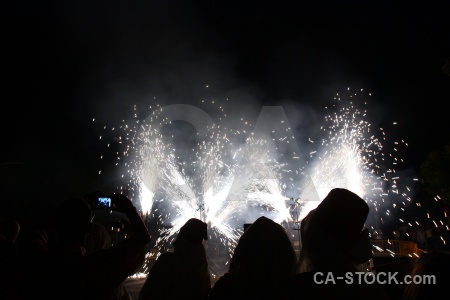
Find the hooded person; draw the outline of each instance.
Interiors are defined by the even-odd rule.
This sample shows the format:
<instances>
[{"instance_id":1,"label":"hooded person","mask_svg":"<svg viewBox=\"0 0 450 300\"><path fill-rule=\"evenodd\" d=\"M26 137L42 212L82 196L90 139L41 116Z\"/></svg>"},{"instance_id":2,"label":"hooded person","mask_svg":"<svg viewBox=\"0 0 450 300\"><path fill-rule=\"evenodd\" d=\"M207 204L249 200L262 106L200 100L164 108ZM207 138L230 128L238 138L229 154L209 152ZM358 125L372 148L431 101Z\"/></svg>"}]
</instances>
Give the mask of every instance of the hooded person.
<instances>
[{"instance_id":1,"label":"hooded person","mask_svg":"<svg viewBox=\"0 0 450 300\"><path fill-rule=\"evenodd\" d=\"M139 294L139 300L160 299L205 299L211 287L211 280L203 240L207 240L207 224L199 219L191 218L182 226L173 244L173 252L166 252L160 255L149 271L147 278Z\"/></svg>"},{"instance_id":2,"label":"hooded person","mask_svg":"<svg viewBox=\"0 0 450 300\"><path fill-rule=\"evenodd\" d=\"M266 217L262 216L247 228L239 240L232 257L228 271L215 283L207 299L281 299L283 283L296 273L297 260L294 248L284 228L279 224L271 220Z\"/></svg>"},{"instance_id":3,"label":"hooded person","mask_svg":"<svg viewBox=\"0 0 450 300\"><path fill-rule=\"evenodd\" d=\"M360 265L369 261L372 255L368 229L364 226L369 213L369 207L365 200L349 190L341 188L333 188L316 208L310 211L306 217L301 221L301 235L302 247L299 262L299 274L292 277L287 286L289 298L294 299L325 299L386 299L387 295L382 287L376 283L372 284L365 284L356 274L359 270Z\"/></svg>"},{"instance_id":4,"label":"hooded person","mask_svg":"<svg viewBox=\"0 0 450 300\"><path fill-rule=\"evenodd\" d=\"M303 272L317 269L340 268L352 270L357 270L357 266L370 260L372 255L368 229L365 228L365 222L369 213L369 207L365 201L354 193L346 189L335 188L326 196L316 209L312 210L301 222L301 229L302 249L299 262L299 271Z\"/></svg>"}]
</instances>

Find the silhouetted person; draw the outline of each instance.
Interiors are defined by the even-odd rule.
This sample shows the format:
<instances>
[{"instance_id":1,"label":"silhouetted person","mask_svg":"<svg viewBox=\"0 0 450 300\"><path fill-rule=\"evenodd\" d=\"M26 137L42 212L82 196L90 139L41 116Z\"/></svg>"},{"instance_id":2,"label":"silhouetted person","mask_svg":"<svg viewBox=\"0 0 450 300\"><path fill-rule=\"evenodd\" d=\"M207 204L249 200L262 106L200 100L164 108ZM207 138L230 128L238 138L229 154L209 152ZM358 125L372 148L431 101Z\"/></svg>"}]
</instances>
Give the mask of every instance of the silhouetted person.
<instances>
[{"instance_id":1,"label":"silhouetted person","mask_svg":"<svg viewBox=\"0 0 450 300\"><path fill-rule=\"evenodd\" d=\"M356 194L346 189L335 188L331 190L321 203L304 218L301 223L301 230L302 248L299 261L299 273L291 278L287 285L289 299L387 299L387 295L381 285L376 284L366 284L362 279L360 285L355 272L359 272L359 265L368 262L372 255L368 231L364 226L369 210L367 203ZM347 275L354 280L351 285Z\"/></svg>"},{"instance_id":2,"label":"silhouetted person","mask_svg":"<svg viewBox=\"0 0 450 300\"><path fill-rule=\"evenodd\" d=\"M403 295L404 300L440 299L449 299L449 290L448 285L450 281L450 252L433 251L422 254L417 260L410 275L412 276L411 280L416 276L418 277L414 280L425 280L430 275L435 277L436 283L423 281L420 285L413 282L410 284L406 285L405 291Z\"/></svg>"},{"instance_id":3,"label":"silhouetted person","mask_svg":"<svg viewBox=\"0 0 450 300\"><path fill-rule=\"evenodd\" d=\"M47 258L40 267L29 275L24 284L24 298L67 299L108 299L113 291L131 275L135 273L143 264L145 257L145 246L150 240L148 233L138 213L130 200L123 195L112 195L116 209L124 213L128 218L132 226L132 233L130 237L107 249L99 250L87 256L85 246L86 236L93 226L91 222L92 217L91 208L86 200L79 198L71 198L61 203L58 207L55 214L54 223L57 233L57 240L54 246L47 250ZM33 285L33 289L29 289L29 285Z\"/></svg>"},{"instance_id":4,"label":"silhouetted person","mask_svg":"<svg viewBox=\"0 0 450 300\"><path fill-rule=\"evenodd\" d=\"M16 220L8 219L0 222L0 299L17 299L17 292L19 288L18 282L20 281L19 274L20 276L20 264L21 262L19 250L16 243L20 232L20 225Z\"/></svg>"},{"instance_id":5,"label":"silhouetted person","mask_svg":"<svg viewBox=\"0 0 450 300\"><path fill-rule=\"evenodd\" d=\"M283 286L290 277L296 273L297 261L296 255L292 243L286 233L285 229L279 224L265 217L260 217L251 225L247 228L239 240L232 257L228 272L223 275L215 284L211 290L208 299L212 300L225 299L281 299L283 291Z\"/></svg>"},{"instance_id":6,"label":"silhouetted person","mask_svg":"<svg viewBox=\"0 0 450 300\"><path fill-rule=\"evenodd\" d=\"M147 278L139 294L139 300L162 299L170 299L177 300L182 299L191 300L195 299L200 300L205 298L211 287L210 275L203 240L207 240L207 224L200 220L193 218L187 221L181 228L173 244L174 252L166 252L160 255L149 271Z\"/></svg>"},{"instance_id":7,"label":"silhouetted person","mask_svg":"<svg viewBox=\"0 0 450 300\"><path fill-rule=\"evenodd\" d=\"M103 224L97 223L92 223L92 227L91 231L87 234L85 246L86 250L86 256L97 252L103 249L107 249L111 247L112 243L109 231ZM103 298L110 300L131 300L131 297L127 291L123 283L116 288L111 292L110 296Z\"/></svg>"}]
</instances>

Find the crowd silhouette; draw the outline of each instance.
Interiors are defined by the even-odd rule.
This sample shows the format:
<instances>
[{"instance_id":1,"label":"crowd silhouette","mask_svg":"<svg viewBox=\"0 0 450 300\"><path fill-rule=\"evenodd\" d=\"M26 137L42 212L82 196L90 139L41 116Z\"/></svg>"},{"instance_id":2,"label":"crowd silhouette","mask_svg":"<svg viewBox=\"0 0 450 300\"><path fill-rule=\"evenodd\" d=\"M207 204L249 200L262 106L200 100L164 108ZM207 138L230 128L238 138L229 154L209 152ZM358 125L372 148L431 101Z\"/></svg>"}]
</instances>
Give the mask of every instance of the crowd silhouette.
<instances>
[{"instance_id":1,"label":"crowd silhouette","mask_svg":"<svg viewBox=\"0 0 450 300\"><path fill-rule=\"evenodd\" d=\"M377 280L366 280L376 276L383 268L371 267L373 251L370 239L385 239L380 227L375 228L376 233L371 236L366 224L370 209L366 201L351 191L341 188L333 188L315 209L302 219L300 228L301 248L299 258L294 248L291 235L282 225L262 215L246 226L229 259L227 271L213 283L205 245L208 235L208 224L199 219L191 218L178 231L172 244L173 250L162 253L146 271L146 277L137 298L141 300L160 299L214 300L243 299L427 299L448 298L446 284L450 278L450 253L434 246L432 227L417 226L412 238L410 228L400 226L394 233L398 239L407 237L414 240L424 252L420 257L410 259L415 263L403 273L413 276L434 275L437 284L415 283L392 286L380 284ZM120 194L110 195L112 206L105 208L98 206L97 199L105 196L96 191L80 197L69 197L57 205L52 213L24 233L21 222L11 216L4 216L0 221L0 299L89 299L134 300L125 286L126 280L144 266L151 239L145 220L127 196ZM113 210L120 213L123 221L119 222L99 218L102 210L106 216ZM400 265L392 264L390 271L400 271Z\"/></svg>"}]
</instances>

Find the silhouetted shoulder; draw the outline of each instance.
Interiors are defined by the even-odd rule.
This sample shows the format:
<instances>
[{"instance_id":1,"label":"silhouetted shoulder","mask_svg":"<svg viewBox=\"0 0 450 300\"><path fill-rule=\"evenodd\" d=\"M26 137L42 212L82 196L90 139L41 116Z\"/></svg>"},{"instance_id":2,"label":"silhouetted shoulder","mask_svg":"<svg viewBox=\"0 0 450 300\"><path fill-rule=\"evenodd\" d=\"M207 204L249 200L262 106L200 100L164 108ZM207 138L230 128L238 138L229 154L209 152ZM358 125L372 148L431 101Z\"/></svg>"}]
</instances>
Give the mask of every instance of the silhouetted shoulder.
<instances>
[{"instance_id":1,"label":"silhouetted shoulder","mask_svg":"<svg viewBox=\"0 0 450 300\"><path fill-rule=\"evenodd\" d=\"M170 252L166 252L161 254L159 258L155 261L151 269L150 268L150 273L153 273L158 272L158 274L164 273L167 274L171 274L171 271L179 264L179 260L178 256L174 253Z\"/></svg>"},{"instance_id":2,"label":"silhouetted shoulder","mask_svg":"<svg viewBox=\"0 0 450 300\"><path fill-rule=\"evenodd\" d=\"M231 299L236 300L241 299L239 289L235 278L231 273L226 273L219 278L212 288L207 298L209 300L222 300Z\"/></svg>"}]
</instances>

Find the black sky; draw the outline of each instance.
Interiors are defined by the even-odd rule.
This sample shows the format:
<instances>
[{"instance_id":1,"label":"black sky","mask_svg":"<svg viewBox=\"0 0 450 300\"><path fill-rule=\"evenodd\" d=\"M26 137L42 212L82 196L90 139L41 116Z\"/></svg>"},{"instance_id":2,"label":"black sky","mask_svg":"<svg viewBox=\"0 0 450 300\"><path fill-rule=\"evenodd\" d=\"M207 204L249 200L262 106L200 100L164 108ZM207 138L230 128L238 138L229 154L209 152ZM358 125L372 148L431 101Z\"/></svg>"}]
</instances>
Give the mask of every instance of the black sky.
<instances>
[{"instance_id":1,"label":"black sky","mask_svg":"<svg viewBox=\"0 0 450 300\"><path fill-rule=\"evenodd\" d=\"M164 104L195 103L207 83L216 88L216 94L236 95L236 111L242 113L242 103L246 101L246 109L258 110L263 105L294 105L318 109L324 106L334 95L349 86L356 89L363 88L373 94L374 122L381 125L397 121L403 138L410 144L405 158L410 167L416 168L429 151L442 149L450 139L447 104L450 99L450 77L440 71L450 54L450 6L448 1L432 4L398 1L323 1L305 4L299 1L57 1L16 1L3 5L2 14L3 81L1 166L4 178L10 178L8 192L22 194L43 194L54 197L65 193L79 195L96 188L107 189L115 174L98 176L98 169L106 169L99 157L105 150L98 138L100 129L91 120L96 117L99 124L113 124L131 115L134 104L151 105L155 96ZM12 165L5 162L24 163ZM10 182L22 182L16 186Z\"/></svg>"}]
</instances>

